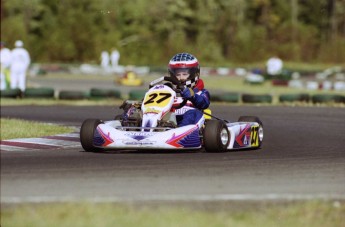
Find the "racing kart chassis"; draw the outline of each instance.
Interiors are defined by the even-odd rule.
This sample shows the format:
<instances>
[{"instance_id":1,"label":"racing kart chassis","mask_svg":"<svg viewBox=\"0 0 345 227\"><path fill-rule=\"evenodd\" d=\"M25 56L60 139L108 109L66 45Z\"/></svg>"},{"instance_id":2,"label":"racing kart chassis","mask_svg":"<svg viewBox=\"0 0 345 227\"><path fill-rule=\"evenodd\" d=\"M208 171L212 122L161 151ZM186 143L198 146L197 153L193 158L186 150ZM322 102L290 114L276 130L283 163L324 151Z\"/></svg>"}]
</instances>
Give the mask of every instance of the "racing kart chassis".
<instances>
[{"instance_id":1,"label":"racing kart chassis","mask_svg":"<svg viewBox=\"0 0 345 227\"><path fill-rule=\"evenodd\" d=\"M237 122L229 122L226 120L222 120L204 111L204 115L198 123L179 127L177 125L176 119L177 109L182 109L178 112L188 111L191 107L184 107L187 101L176 95L178 90L164 84L160 84L161 81L171 81L170 78L165 77L160 80L151 81L150 88L142 101L126 101L119 107L125 110L123 114L116 116L114 120L104 121L97 119L88 119L83 122L80 131L80 139L82 147L85 151L94 152L106 150L122 150L126 149L133 150L183 150L200 149L204 148L206 152L222 152L237 149L257 149L261 147L263 139L263 125L260 119L255 116L241 116Z\"/></svg>"},{"instance_id":2,"label":"racing kart chassis","mask_svg":"<svg viewBox=\"0 0 345 227\"><path fill-rule=\"evenodd\" d=\"M83 122L80 133L81 144L85 151L95 152L105 150L116 150L131 149L138 150L142 149L147 150L152 149L156 150L171 149L177 149L181 150L186 149L201 149L203 146L207 152L223 152L228 150L245 149L257 149L261 147L263 138L263 126L261 122L257 117L247 116L241 116L237 122L227 123L217 120L206 120L202 131L196 125L190 125L179 128L156 127L154 131L147 131L151 128L147 128L135 127L123 127L120 120L102 121L98 119L88 119Z\"/></svg>"}]
</instances>

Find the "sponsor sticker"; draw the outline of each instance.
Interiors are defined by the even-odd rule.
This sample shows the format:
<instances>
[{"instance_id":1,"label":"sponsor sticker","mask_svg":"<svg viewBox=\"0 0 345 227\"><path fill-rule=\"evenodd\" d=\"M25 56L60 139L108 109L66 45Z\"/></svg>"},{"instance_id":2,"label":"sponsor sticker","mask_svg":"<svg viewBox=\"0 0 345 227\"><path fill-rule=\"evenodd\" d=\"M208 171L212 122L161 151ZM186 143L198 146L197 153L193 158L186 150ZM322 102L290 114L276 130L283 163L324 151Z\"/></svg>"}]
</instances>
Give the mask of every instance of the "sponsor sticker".
<instances>
[{"instance_id":1,"label":"sponsor sticker","mask_svg":"<svg viewBox=\"0 0 345 227\"><path fill-rule=\"evenodd\" d=\"M150 141L146 142L134 141L127 141L129 142L125 141L124 144L129 145L143 146L146 145L151 145L155 144L152 142L148 142Z\"/></svg>"},{"instance_id":2,"label":"sponsor sticker","mask_svg":"<svg viewBox=\"0 0 345 227\"><path fill-rule=\"evenodd\" d=\"M161 112L162 111L157 110L153 108L147 108L144 113L145 114L150 113L157 114Z\"/></svg>"}]
</instances>

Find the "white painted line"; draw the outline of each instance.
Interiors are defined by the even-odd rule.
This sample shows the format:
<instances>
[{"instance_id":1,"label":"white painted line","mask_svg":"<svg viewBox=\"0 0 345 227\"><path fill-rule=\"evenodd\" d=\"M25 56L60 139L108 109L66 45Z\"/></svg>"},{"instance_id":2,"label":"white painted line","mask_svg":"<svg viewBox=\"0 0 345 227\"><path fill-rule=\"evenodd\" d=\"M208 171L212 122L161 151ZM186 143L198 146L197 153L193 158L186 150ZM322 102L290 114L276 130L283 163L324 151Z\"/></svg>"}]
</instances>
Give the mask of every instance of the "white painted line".
<instances>
[{"instance_id":1,"label":"white painted line","mask_svg":"<svg viewBox=\"0 0 345 227\"><path fill-rule=\"evenodd\" d=\"M108 202L142 202L157 201L168 202L172 201L177 202L197 202L195 201L203 202L226 201L277 201L281 200L283 201L306 200L345 200L345 194L264 194L260 195L252 194L222 194L218 195L149 195L145 196L143 195L139 196L117 197L116 196L110 197L92 197L60 196L40 196L18 197L1 197L1 203L27 203L25 202L34 203L57 202L78 202L82 201L99 203Z\"/></svg>"}]
</instances>

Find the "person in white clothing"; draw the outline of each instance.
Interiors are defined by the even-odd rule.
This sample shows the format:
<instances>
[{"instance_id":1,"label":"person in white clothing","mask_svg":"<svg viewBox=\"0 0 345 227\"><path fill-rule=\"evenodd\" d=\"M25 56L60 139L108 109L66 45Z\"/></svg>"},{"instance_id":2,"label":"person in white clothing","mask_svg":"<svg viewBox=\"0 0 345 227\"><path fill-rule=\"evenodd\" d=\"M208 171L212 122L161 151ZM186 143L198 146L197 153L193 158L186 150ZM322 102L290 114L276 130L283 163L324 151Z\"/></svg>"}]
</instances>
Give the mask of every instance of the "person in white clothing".
<instances>
[{"instance_id":1,"label":"person in white clothing","mask_svg":"<svg viewBox=\"0 0 345 227\"><path fill-rule=\"evenodd\" d=\"M18 88L23 92L25 91L26 87L26 73L28 69L31 62L30 56L28 52L23 46L24 45L22 41L18 39L15 43L15 48L12 50L11 55L12 61L10 69L11 73L11 88L13 89Z\"/></svg>"},{"instance_id":2,"label":"person in white clothing","mask_svg":"<svg viewBox=\"0 0 345 227\"><path fill-rule=\"evenodd\" d=\"M4 90L8 88L9 88L9 68L11 64L11 51L7 48L5 46L5 42L0 42L0 49L1 47L0 54L0 64L1 68L0 83L0 90Z\"/></svg>"},{"instance_id":3,"label":"person in white clothing","mask_svg":"<svg viewBox=\"0 0 345 227\"><path fill-rule=\"evenodd\" d=\"M109 53L106 51L102 51L101 54L100 58L101 60L101 66L103 69L107 69L109 66L109 59L110 61L109 57Z\"/></svg>"},{"instance_id":4,"label":"person in white clothing","mask_svg":"<svg viewBox=\"0 0 345 227\"><path fill-rule=\"evenodd\" d=\"M282 73L283 66L283 62L279 57L275 56L270 58L269 58L266 65L267 70L267 74L270 76L276 76Z\"/></svg>"},{"instance_id":5,"label":"person in white clothing","mask_svg":"<svg viewBox=\"0 0 345 227\"><path fill-rule=\"evenodd\" d=\"M111 55L110 59L111 57L111 63L113 68L117 67L119 63L120 55L119 51L115 48L113 49L112 50Z\"/></svg>"}]
</instances>

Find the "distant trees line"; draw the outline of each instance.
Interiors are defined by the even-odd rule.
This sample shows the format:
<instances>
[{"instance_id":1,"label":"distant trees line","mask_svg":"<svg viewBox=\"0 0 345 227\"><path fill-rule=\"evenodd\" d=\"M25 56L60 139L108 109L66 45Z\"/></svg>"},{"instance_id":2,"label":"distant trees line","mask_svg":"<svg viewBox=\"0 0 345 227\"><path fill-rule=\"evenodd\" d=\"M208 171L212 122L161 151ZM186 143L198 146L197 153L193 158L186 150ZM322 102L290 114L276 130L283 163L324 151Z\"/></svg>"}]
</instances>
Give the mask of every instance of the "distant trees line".
<instances>
[{"instance_id":1,"label":"distant trees line","mask_svg":"<svg viewBox=\"0 0 345 227\"><path fill-rule=\"evenodd\" d=\"M135 64L156 65L165 64L173 54L183 51L190 52L208 64L221 65L231 63L241 63L260 62L275 54L288 61L324 62L331 63L345 63L345 0L178 0L25 0L1 0L1 40L7 42L11 48L16 39L22 39L35 62L65 62L74 63L98 61L101 50L109 50L114 47L121 51L121 64Z\"/></svg>"}]
</instances>

